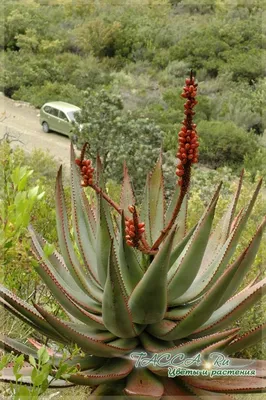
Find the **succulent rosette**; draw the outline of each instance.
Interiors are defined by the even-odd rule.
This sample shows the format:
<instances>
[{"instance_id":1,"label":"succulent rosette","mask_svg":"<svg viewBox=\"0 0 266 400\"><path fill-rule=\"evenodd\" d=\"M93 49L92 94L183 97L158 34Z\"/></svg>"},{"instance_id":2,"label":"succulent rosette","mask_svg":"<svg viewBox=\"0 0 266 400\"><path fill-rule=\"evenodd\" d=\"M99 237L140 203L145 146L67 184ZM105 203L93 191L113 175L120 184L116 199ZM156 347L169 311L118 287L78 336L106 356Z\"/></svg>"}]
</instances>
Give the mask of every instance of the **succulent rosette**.
<instances>
[{"instance_id":1,"label":"succulent rosette","mask_svg":"<svg viewBox=\"0 0 266 400\"><path fill-rule=\"evenodd\" d=\"M46 241L31 227L32 249L38 261L36 270L64 311L66 318L60 318L37 304L29 304L1 285L1 303L5 308L51 341L61 343L66 347L75 343L84 353L66 362L78 366L79 371L68 377L68 382L79 385L89 385L93 387L91 398L111 395L147 399L194 398L206 398L229 399L231 393L263 392L266 387L266 361L234 359L232 355L265 338L265 323L244 334L239 334L239 328L231 328L233 322L238 319L266 293L266 278L252 280L243 290L239 289L256 256L266 223L266 218L261 222L246 248L231 262L261 187L260 180L247 206L236 213L243 177L242 173L237 190L224 214L214 227L213 222L221 185L217 188L204 212L195 226L187 232L186 226L188 195L192 164L198 161L198 135L193 119L197 86L192 74L186 81L182 95L185 100L185 118L179 133L178 163L176 173L178 181L171 199L166 206L161 155L158 160L153 171L148 175L141 205L136 203L128 171L125 164L120 204L115 203L106 193L101 162L99 156L94 169L92 160L85 160L85 147L78 160L71 146L72 226L70 230L62 179L62 167L58 173L56 183L56 208L58 239L60 249L47 256L44 251ZM212 352L219 352L225 355L235 367L250 365L256 372L256 376L180 376L172 378L168 376L168 366L148 364L145 368L136 368L133 352L161 356L168 354L174 358L183 353L188 359L198 354L206 361ZM36 348L7 337L1 337L2 348L29 356L37 357ZM94 204L89 201L85 191L88 186L95 191L97 200ZM58 353L53 359L55 371L60 357ZM8 375L4 370L2 380Z\"/></svg>"}]
</instances>

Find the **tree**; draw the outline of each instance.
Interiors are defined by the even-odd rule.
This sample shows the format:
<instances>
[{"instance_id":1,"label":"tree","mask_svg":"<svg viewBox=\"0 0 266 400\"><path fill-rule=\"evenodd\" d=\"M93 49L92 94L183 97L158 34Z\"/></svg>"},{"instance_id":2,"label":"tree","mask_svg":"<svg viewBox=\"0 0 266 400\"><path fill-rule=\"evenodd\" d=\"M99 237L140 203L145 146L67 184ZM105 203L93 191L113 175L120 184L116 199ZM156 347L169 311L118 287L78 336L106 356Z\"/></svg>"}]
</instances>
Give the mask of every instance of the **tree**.
<instances>
[{"instance_id":1,"label":"tree","mask_svg":"<svg viewBox=\"0 0 266 400\"><path fill-rule=\"evenodd\" d=\"M136 183L136 189L145 182L146 173L148 172L158 157L161 145L163 133L159 127L151 120L147 118L134 118L130 112L126 112L123 108L121 97L110 93L105 90L95 91L90 90L86 92L86 98L84 106L80 115L77 119L82 125L81 132L76 128L77 142L78 148L81 148L85 142L89 142L90 146L89 151L91 156L95 158L98 152L99 153L105 166L106 176L120 181L123 173L123 161L127 161L130 173Z\"/></svg>"}]
</instances>

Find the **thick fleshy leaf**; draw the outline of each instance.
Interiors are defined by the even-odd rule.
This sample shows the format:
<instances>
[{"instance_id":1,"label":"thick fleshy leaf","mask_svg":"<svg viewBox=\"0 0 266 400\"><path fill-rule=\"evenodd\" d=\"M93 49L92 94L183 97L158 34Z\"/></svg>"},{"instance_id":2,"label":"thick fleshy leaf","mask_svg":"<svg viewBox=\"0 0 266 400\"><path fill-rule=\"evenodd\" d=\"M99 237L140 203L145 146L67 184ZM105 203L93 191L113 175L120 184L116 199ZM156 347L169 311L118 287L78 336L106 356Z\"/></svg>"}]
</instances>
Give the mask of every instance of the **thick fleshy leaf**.
<instances>
[{"instance_id":1,"label":"thick fleshy leaf","mask_svg":"<svg viewBox=\"0 0 266 400\"><path fill-rule=\"evenodd\" d=\"M89 400L106 400L109 398L105 396L112 396L116 395L119 396L119 400L125 400L125 398L122 394L125 385L123 379L122 381L120 380L121 381L116 381L113 383L102 384L98 386L97 387L92 393L89 397Z\"/></svg>"},{"instance_id":2,"label":"thick fleshy leaf","mask_svg":"<svg viewBox=\"0 0 266 400\"><path fill-rule=\"evenodd\" d=\"M104 205L103 203L104 201L101 196L98 201L98 216L97 223L98 221L97 228L97 254L96 252L97 264L98 276L102 287L104 287L106 280L108 267L109 251L111 243L111 238L106 218L104 210Z\"/></svg>"},{"instance_id":3,"label":"thick fleshy leaf","mask_svg":"<svg viewBox=\"0 0 266 400\"><path fill-rule=\"evenodd\" d=\"M149 181L149 210L150 222L151 236L154 243L157 238L161 232L164 227L164 214L165 210L164 209L165 205L164 194L164 186L162 168L162 155L161 152L159 158L151 175Z\"/></svg>"},{"instance_id":4,"label":"thick fleshy leaf","mask_svg":"<svg viewBox=\"0 0 266 400\"><path fill-rule=\"evenodd\" d=\"M201 351L201 356L206 359L208 359L209 355L218 351L221 352L225 349L230 342L237 336L237 333L233 333L224 339L210 345L203 349L203 351Z\"/></svg>"},{"instance_id":5,"label":"thick fleshy leaf","mask_svg":"<svg viewBox=\"0 0 266 400\"><path fill-rule=\"evenodd\" d=\"M125 389L124 390L125 394L130 397L135 396L140 399L145 399L149 400L160 399L164 391L164 387L160 380L156 376L146 369L140 368L135 368L128 377Z\"/></svg>"},{"instance_id":6,"label":"thick fleshy leaf","mask_svg":"<svg viewBox=\"0 0 266 400\"><path fill-rule=\"evenodd\" d=\"M149 175L147 175L145 188L144 191L143 196L140 213L140 220L145 223L145 231L144 235L147 241L150 246L152 245L152 241L151 230L150 221L149 202L149 195L150 197L149 190Z\"/></svg>"},{"instance_id":7,"label":"thick fleshy leaf","mask_svg":"<svg viewBox=\"0 0 266 400\"><path fill-rule=\"evenodd\" d=\"M217 224L209 239L204 256L202 262L201 269L204 269L214 258L217 252L226 241L228 239L230 232L233 220L233 218L241 190L243 179L244 169L241 174L238 186L234 196L223 216Z\"/></svg>"},{"instance_id":8,"label":"thick fleshy leaf","mask_svg":"<svg viewBox=\"0 0 266 400\"><path fill-rule=\"evenodd\" d=\"M81 192L81 198L84 209L84 210L86 213L88 221L90 225L91 230L91 234L92 234L95 240L96 240L96 218L94 210L92 205L89 201L83 189ZM92 243L94 243L93 237L92 239Z\"/></svg>"},{"instance_id":9,"label":"thick fleshy leaf","mask_svg":"<svg viewBox=\"0 0 266 400\"><path fill-rule=\"evenodd\" d=\"M266 361L264 360L257 360L237 358L230 358L230 364L231 368L238 369L245 369L243 370L249 369L256 370L256 377L266 377ZM222 352L225 354L225 351Z\"/></svg>"},{"instance_id":10,"label":"thick fleshy leaf","mask_svg":"<svg viewBox=\"0 0 266 400\"><path fill-rule=\"evenodd\" d=\"M228 345L224 351L225 354L233 354L237 352L241 351L246 348L252 346L258 342L263 342L264 339L265 341L266 335L266 323L265 323L258 326L250 331L245 333L237 338L231 343Z\"/></svg>"},{"instance_id":11,"label":"thick fleshy leaf","mask_svg":"<svg viewBox=\"0 0 266 400\"><path fill-rule=\"evenodd\" d=\"M46 256L35 234L33 229L31 229L32 249L35 254L36 258L39 262L39 266L35 267L36 272L40 275L43 280L50 289L56 299L61 303L64 301L64 297L69 297L76 303L86 310L97 314L101 314L101 305L96 301L90 298L86 293L81 291L79 287L69 273L61 268L60 273L54 266ZM49 284L52 280L53 284Z\"/></svg>"},{"instance_id":12,"label":"thick fleshy leaf","mask_svg":"<svg viewBox=\"0 0 266 400\"><path fill-rule=\"evenodd\" d=\"M34 307L14 294L6 288L0 284L0 296L9 304L23 316L30 321L35 325L37 329L40 329L43 333L47 332L47 336L51 335L50 336L60 341L61 335L48 324L42 316L38 313Z\"/></svg>"},{"instance_id":13,"label":"thick fleshy leaf","mask_svg":"<svg viewBox=\"0 0 266 400\"><path fill-rule=\"evenodd\" d=\"M37 330L44 335L50 338L51 339L63 342L64 340L55 334L54 336L48 331L43 328L39 325L38 326L19 312L6 301L1 297L0 298L0 304L4 309L8 311L23 322L24 323Z\"/></svg>"},{"instance_id":14,"label":"thick fleshy leaf","mask_svg":"<svg viewBox=\"0 0 266 400\"><path fill-rule=\"evenodd\" d=\"M118 257L119 266L127 295L130 296L133 290L136 286L143 276L144 272L142 269L136 254L136 250L126 244L125 235L125 222L124 213L122 213L120 224L119 242Z\"/></svg>"},{"instance_id":15,"label":"thick fleshy leaf","mask_svg":"<svg viewBox=\"0 0 266 400\"><path fill-rule=\"evenodd\" d=\"M197 223L179 242L175 245L175 239L177 234L176 232L175 237L173 243L173 248L171 253L169 265L169 270L179 257L191 238L197 226ZM178 226L177 228L177 232L179 230Z\"/></svg>"},{"instance_id":16,"label":"thick fleshy leaf","mask_svg":"<svg viewBox=\"0 0 266 400\"><path fill-rule=\"evenodd\" d=\"M146 186L145 188L143 200L141 207L140 217L141 221L145 223L145 235L147 240L150 246L157 239L164 227L164 189L162 169L162 157L161 154L158 160L152 173L147 176Z\"/></svg>"},{"instance_id":17,"label":"thick fleshy leaf","mask_svg":"<svg viewBox=\"0 0 266 400\"><path fill-rule=\"evenodd\" d=\"M68 380L76 384L81 385L87 385L92 386L115 381L120 380L124 378L130 374L134 366L132 361L128 359L124 358L116 358L114 359L110 359L106 361L103 365L96 369L87 370L80 373L72 374Z\"/></svg>"},{"instance_id":18,"label":"thick fleshy leaf","mask_svg":"<svg viewBox=\"0 0 266 400\"><path fill-rule=\"evenodd\" d=\"M46 320L50 324L72 343L76 343L82 350L91 354L101 357L118 357L127 353L131 351L136 347L137 341L133 339L124 339L116 340L107 344L99 341L83 333L83 334L79 332L72 327L68 326L64 321L50 314L40 307L36 305L36 307Z\"/></svg>"},{"instance_id":19,"label":"thick fleshy leaf","mask_svg":"<svg viewBox=\"0 0 266 400\"><path fill-rule=\"evenodd\" d=\"M194 395L192 391L187 387L189 386L185 386L181 380L176 379L162 378L162 381L164 385L164 393L162 399L163 400L199 400L200 398ZM210 399L205 399L208 400L212 400Z\"/></svg>"},{"instance_id":20,"label":"thick fleshy leaf","mask_svg":"<svg viewBox=\"0 0 266 400\"><path fill-rule=\"evenodd\" d=\"M221 184L217 190L196 228L188 243L175 263L173 264L168 273L168 303L171 305L175 305L175 300L183 294L190 286L199 270L206 246L208 242L210 232L214 216L215 208L218 200Z\"/></svg>"},{"instance_id":21,"label":"thick fleshy leaf","mask_svg":"<svg viewBox=\"0 0 266 400\"><path fill-rule=\"evenodd\" d=\"M219 303L220 307L233 295L234 295L237 290L241 284L244 278L256 257L260 244L262 237L266 224L266 217L258 229L252 240L236 261L235 264L238 264L238 267L234 276L229 284L225 290L223 295Z\"/></svg>"},{"instance_id":22,"label":"thick fleshy leaf","mask_svg":"<svg viewBox=\"0 0 266 400\"><path fill-rule=\"evenodd\" d=\"M36 350L16 340L10 338L4 335L0 334L0 348L1 348L6 351L11 352L12 352L17 355L23 354L24 356L27 361L30 355L36 359L38 359Z\"/></svg>"},{"instance_id":23,"label":"thick fleshy leaf","mask_svg":"<svg viewBox=\"0 0 266 400\"><path fill-rule=\"evenodd\" d=\"M72 188L71 192L72 206L72 216L75 238L81 256L84 264L90 276L93 283L97 286L96 284L99 284L99 280L97 271L96 254L95 238L85 211L85 208L82 202L82 195L83 189L80 182L81 179L75 161L75 157L73 145L71 147L71 180Z\"/></svg>"},{"instance_id":24,"label":"thick fleshy leaf","mask_svg":"<svg viewBox=\"0 0 266 400\"><path fill-rule=\"evenodd\" d=\"M171 356L171 361L174 362L176 367L182 367L182 362L185 362L184 354L188 357L197 354L203 350L208 346L214 345L215 346L218 342L217 348L220 348L220 344L222 340L228 339L228 335L231 339L235 335L238 329L234 329L222 332L221 332L198 339L189 341L186 343L182 343L179 345L175 346L173 342L167 342L162 340L156 339L145 332L140 337L141 341L146 352L158 354L158 360L160 360L160 364L165 364L165 366L155 366L151 364L148 367L152 372L160 376L168 376L168 365L169 359L168 354L172 355Z\"/></svg>"},{"instance_id":25,"label":"thick fleshy leaf","mask_svg":"<svg viewBox=\"0 0 266 400\"><path fill-rule=\"evenodd\" d=\"M109 264L108 273L104 289L103 302L103 318L104 324L108 330L117 336L123 338L131 338L136 336L140 330L135 325L132 320L131 312L128 306L128 299L124 283L120 271L113 246L112 244L109 256Z\"/></svg>"},{"instance_id":26,"label":"thick fleshy leaf","mask_svg":"<svg viewBox=\"0 0 266 400\"><path fill-rule=\"evenodd\" d=\"M96 340L103 342L110 342L111 340L115 340L117 337L109 331L90 328L87 325L79 323L74 322L69 322L65 321L65 324L71 328L82 334L85 334Z\"/></svg>"},{"instance_id":27,"label":"thick fleshy leaf","mask_svg":"<svg viewBox=\"0 0 266 400\"><path fill-rule=\"evenodd\" d=\"M133 321L140 324L149 324L162 320L166 310L167 304L167 277L168 265L175 231L173 230L161 247L141 280L135 288L129 299L129 307L131 311Z\"/></svg>"},{"instance_id":28,"label":"thick fleshy leaf","mask_svg":"<svg viewBox=\"0 0 266 400\"><path fill-rule=\"evenodd\" d=\"M91 313L87 311L82 308L77 304L69 297L66 295L64 295L63 301L62 298L60 303L67 312L67 313L73 321L73 317L78 320L82 322L91 328L97 328L95 329L105 330L105 329L102 318L100 315L96 315ZM49 286L51 286L51 283L49 283Z\"/></svg>"},{"instance_id":29,"label":"thick fleshy leaf","mask_svg":"<svg viewBox=\"0 0 266 400\"><path fill-rule=\"evenodd\" d=\"M87 354L83 356L75 356L65 361L66 364L70 366L76 366L78 365L80 371L99 368L101 366L106 362L106 358L104 357L99 357L88 354Z\"/></svg>"},{"instance_id":30,"label":"thick fleshy leaf","mask_svg":"<svg viewBox=\"0 0 266 400\"><path fill-rule=\"evenodd\" d=\"M126 218L132 218L132 214L128 211L128 206L133 205L135 205L135 198L128 171L126 164L126 162L124 162L123 171L123 180L121 193L120 200L120 206L123 211Z\"/></svg>"},{"instance_id":31,"label":"thick fleshy leaf","mask_svg":"<svg viewBox=\"0 0 266 400\"><path fill-rule=\"evenodd\" d=\"M197 353L201 351L207 347L212 345L226 338L235 336L235 335L238 330L237 328L229 330L202 337L198 339L191 340L180 344L180 345L170 347L172 342L167 342L162 340L154 339L153 336L147 335L146 332L142 334L140 338L146 351L153 352L158 346L158 349L154 352L161 353L167 352L173 356L181 353L186 354L192 354Z\"/></svg>"},{"instance_id":32,"label":"thick fleshy leaf","mask_svg":"<svg viewBox=\"0 0 266 400\"><path fill-rule=\"evenodd\" d=\"M99 327L103 324L100 316L95 315L85 310L83 304L80 307L74 296L69 293L64 287L64 283L60 283L47 267L45 263L40 260L39 266L35 268L41 277L49 288L49 289L60 304L70 315L89 325L93 327ZM100 310L93 307L93 311L99 314ZM90 305L92 304L91 299L89 304Z\"/></svg>"},{"instance_id":33,"label":"thick fleshy leaf","mask_svg":"<svg viewBox=\"0 0 266 400\"><path fill-rule=\"evenodd\" d=\"M195 303L190 303L187 305L177 307L169 308L165 314L164 318L167 319L174 321L182 320L193 308L198 302L193 302Z\"/></svg>"},{"instance_id":34,"label":"thick fleshy leaf","mask_svg":"<svg viewBox=\"0 0 266 400\"><path fill-rule=\"evenodd\" d=\"M56 184L56 217L57 226L58 238L61 251L63 257L66 265L71 274L81 289L86 291L91 297L99 301L101 301L102 294L91 276L85 272L79 261L74 249L73 243L72 243L69 230L67 214L62 181L62 168L60 167L57 177Z\"/></svg>"},{"instance_id":35,"label":"thick fleshy leaf","mask_svg":"<svg viewBox=\"0 0 266 400\"><path fill-rule=\"evenodd\" d=\"M199 378L194 377L192 378L183 377L182 380L189 384L198 388L216 392L235 393L260 393L266 391L266 379L258 378L249 376L241 377L235 377L228 376L224 377L218 378L213 377L208 379L204 379L203 377Z\"/></svg>"},{"instance_id":36,"label":"thick fleshy leaf","mask_svg":"<svg viewBox=\"0 0 266 400\"><path fill-rule=\"evenodd\" d=\"M97 164L96 173L96 178L97 184L101 191L99 193L97 190L97 213L98 215L100 204L103 209L106 220L108 226L108 230L110 234L111 237L114 241L115 247L117 244L117 237L113 222L110 205L107 202L102 196L102 192L104 192L106 186L103 172L103 168L100 157L98 156L97 155L96 166ZM102 202L100 202L100 199L102 199Z\"/></svg>"},{"instance_id":37,"label":"thick fleshy leaf","mask_svg":"<svg viewBox=\"0 0 266 400\"><path fill-rule=\"evenodd\" d=\"M237 319L249 308L258 301L266 294L266 278L265 278L253 286L249 286L233 297L229 300L221 307L215 311L212 315L199 329L195 330L193 337L197 337L203 334L209 334L213 332L224 328Z\"/></svg>"},{"instance_id":38,"label":"thick fleshy leaf","mask_svg":"<svg viewBox=\"0 0 266 400\"><path fill-rule=\"evenodd\" d=\"M208 390L208 391L201 389L195 387L187 384L189 387L192 393L193 393L199 397L196 397L202 400L234 400L234 398L230 395L222 393L212 392ZM195 398L194 396L193 399Z\"/></svg>"},{"instance_id":39,"label":"thick fleshy leaf","mask_svg":"<svg viewBox=\"0 0 266 400\"><path fill-rule=\"evenodd\" d=\"M214 260L209 264L208 268L204 269L201 273L197 275L193 283L187 291L178 300L178 304L184 304L188 302L192 301L197 298L209 289L212 285L212 283L220 277L226 268L230 259L234 252L239 240L240 235L243 230L251 212L259 192L261 185L262 180L260 180L248 205L242 215L238 223L235 228L230 234L227 240L218 253Z\"/></svg>"},{"instance_id":40,"label":"thick fleshy leaf","mask_svg":"<svg viewBox=\"0 0 266 400\"><path fill-rule=\"evenodd\" d=\"M225 289L230 282L236 271L237 266L233 265L229 267L213 286L203 297L200 301L174 328L165 335L165 339L174 340L183 338L191 334L205 322L206 322L216 309L219 303L220 299L223 294Z\"/></svg>"}]
</instances>

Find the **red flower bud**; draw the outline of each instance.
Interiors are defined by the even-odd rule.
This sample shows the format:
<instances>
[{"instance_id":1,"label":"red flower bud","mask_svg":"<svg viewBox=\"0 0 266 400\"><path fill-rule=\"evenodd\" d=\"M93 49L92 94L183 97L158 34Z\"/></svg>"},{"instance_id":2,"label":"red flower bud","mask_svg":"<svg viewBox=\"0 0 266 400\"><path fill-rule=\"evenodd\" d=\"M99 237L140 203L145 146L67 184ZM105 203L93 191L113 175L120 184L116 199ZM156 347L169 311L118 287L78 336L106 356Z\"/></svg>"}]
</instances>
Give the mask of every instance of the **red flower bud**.
<instances>
[{"instance_id":1,"label":"red flower bud","mask_svg":"<svg viewBox=\"0 0 266 400\"><path fill-rule=\"evenodd\" d=\"M129 204L128 209L132 214L134 211L134 206L133 205L130 205Z\"/></svg>"},{"instance_id":2,"label":"red flower bud","mask_svg":"<svg viewBox=\"0 0 266 400\"><path fill-rule=\"evenodd\" d=\"M176 171L176 175L180 177L184 175L184 171L182 170L177 169Z\"/></svg>"}]
</instances>

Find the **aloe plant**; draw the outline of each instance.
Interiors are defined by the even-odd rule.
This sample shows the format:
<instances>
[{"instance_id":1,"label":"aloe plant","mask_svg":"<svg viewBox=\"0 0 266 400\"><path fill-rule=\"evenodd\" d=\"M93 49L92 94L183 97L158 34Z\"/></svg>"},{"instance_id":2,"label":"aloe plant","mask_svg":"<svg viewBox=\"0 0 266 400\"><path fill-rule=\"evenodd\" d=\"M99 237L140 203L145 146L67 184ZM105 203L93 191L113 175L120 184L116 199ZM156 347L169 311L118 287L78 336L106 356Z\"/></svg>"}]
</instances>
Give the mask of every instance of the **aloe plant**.
<instances>
[{"instance_id":1,"label":"aloe plant","mask_svg":"<svg viewBox=\"0 0 266 400\"><path fill-rule=\"evenodd\" d=\"M1 286L1 303L6 309L48 338L67 346L75 343L85 354L67 361L72 365L78 365L79 371L67 378L69 383L93 386L91 398L110 395L150 399L161 399L189 395L201 398L207 395L223 399L231 398L225 393L236 392L260 392L266 389L266 361L254 361L251 367L256 369L256 376L233 377L183 376L174 378L168 377L168 367L150 363L146 368L137 368L132 353L143 353L162 356L167 353L174 357L181 353L189 357L199 354L205 361L212 352L222 352L234 365L246 364L249 360L238 360L229 356L265 338L265 323L244 334L239 334L239 328L231 329L230 325L265 294L266 280L257 278L239 292L239 288L257 253L266 223L265 217L247 247L231 262L243 230L250 215L261 186L260 180L247 206L236 213L243 177L242 172L236 193L217 225L212 227L221 185L217 188L199 221L190 231L186 230L188 196L192 164L198 161L198 137L193 118L197 85L192 74L186 80L182 95L185 99L185 117L179 135L178 164L176 172L178 181L171 200L166 208L161 156L148 177L141 206L136 203L128 171L125 164L120 204L116 204L106 193L101 162L98 156L94 169L92 161L85 158L85 145L78 160L71 146L72 214L73 230L70 231L62 181L62 167L58 173L56 183L56 198L57 226L60 252L44 253L48 243L31 227L32 249L39 263L36 270L66 314L66 319L59 318L37 304L29 304ZM1 337L2 348L36 358L37 354L34 348L7 337ZM96 192L95 204L89 201L84 191L87 186ZM61 357L58 353L54 359L55 369Z\"/></svg>"}]
</instances>

